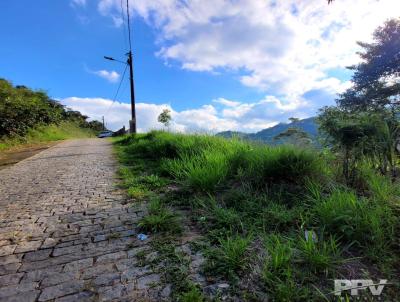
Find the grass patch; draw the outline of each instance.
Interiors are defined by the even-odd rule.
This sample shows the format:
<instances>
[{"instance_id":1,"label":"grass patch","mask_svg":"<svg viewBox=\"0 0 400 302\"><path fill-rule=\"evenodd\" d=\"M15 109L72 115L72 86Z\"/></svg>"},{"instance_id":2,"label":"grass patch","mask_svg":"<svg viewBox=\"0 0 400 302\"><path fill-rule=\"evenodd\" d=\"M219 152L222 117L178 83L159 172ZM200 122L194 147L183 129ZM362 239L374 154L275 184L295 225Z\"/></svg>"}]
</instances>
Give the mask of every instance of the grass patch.
<instances>
[{"instance_id":1,"label":"grass patch","mask_svg":"<svg viewBox=\"0 0 400 302\"><path fill-rule=\"evenodd\" d=\"M250 246L251 240L251 236L243 237L237 235L233 235L225 238L220 238L218 246L210 249L206 253L208 259L205 265L205 272L210 275L216 274L224 276L231 279L235 276L235 274L245 269L248 263L250 257L248 253L247 253Z\"/></svg>"},{"instance_id":2,"label":"grass patch","mask_svg":"<svg viewBox=\"0 0 400 302\"><path fill-rule=\"evenodd\" d=\"M155 233L161 233L159 232L167 233L178 234L182 231L181 226L179 222L179 216L170 209L166 207L157 199L153 199L149 205L149 214L144 217L139 221L138 226L144 231Z\"/></svg>"},{"instance_id":3,"label":"grass patch","mask_svg":"<svg viewBox=\"0 0 400 302\"><path fill-rule=\"evenodd\" d=\"M199 249L207 259L202 270L210 280L228 281L233 284L229 292L239 300L253 299L260 300L259 292L265 293L270 301L318 301L335 298L328 294L333 291L333 279L353 278L342 273L346 260L356 257L361 265L352 268L357 275L367 275L371 278L397 280L396 263L400 261L397 251L399 223L398 197L399 189L397 184L378 174L366 163L359 175L360 188L349 187L336 176L337 168L334 154L289 146L272 147L235 139L231 140L203 135L185 135L154 131L143 135L127 136L117 140L116 145L123 163L130 167L122 174L127 188L142 188L160 196L149 203L149 214L140 222L143 229L150 232L173 235L177 233L175 229L180 223L172 206L184 208L204 236L204 244L199 245ZM171 251L164 254L173 260L172 268L166 272L170 280L176 280L174 298L178 301L204 299L201 290L182 281L187 275L185 260ZM305 230L312 231L307 234L316 234L315 238L305 236ZM167 184L179 189L168 191ZM255 281L243 283L243 279Z\"/></svg>"}]
</instances>

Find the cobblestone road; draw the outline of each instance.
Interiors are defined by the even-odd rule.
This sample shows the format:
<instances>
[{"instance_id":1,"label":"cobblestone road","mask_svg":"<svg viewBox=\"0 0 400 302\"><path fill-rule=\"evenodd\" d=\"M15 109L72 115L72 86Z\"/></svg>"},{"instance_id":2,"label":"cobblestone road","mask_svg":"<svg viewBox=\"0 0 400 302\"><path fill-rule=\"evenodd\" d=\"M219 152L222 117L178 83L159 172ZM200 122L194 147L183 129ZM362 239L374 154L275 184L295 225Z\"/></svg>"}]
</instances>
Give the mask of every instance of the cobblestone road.
<instances>
[{"instance_id":1,"label":"cobblestone road","mask_svg":"<svg viewBox=\"0 0 400 302\"><path fill-rule=\"evenodd\" d=\"M139 297L147 294L149 288L157 284L159 277L147 268L137 266L135 254L147 248L146 244L136 239L136 222L143 214L142 209L124 205L124 195L115 188L116 161L113 157L111 144L105 140L95 139L66 141L0 172L0 301L132 301L140 301ZM150 300L159 300L153 296Z\"/></svg>"}]
</instances>

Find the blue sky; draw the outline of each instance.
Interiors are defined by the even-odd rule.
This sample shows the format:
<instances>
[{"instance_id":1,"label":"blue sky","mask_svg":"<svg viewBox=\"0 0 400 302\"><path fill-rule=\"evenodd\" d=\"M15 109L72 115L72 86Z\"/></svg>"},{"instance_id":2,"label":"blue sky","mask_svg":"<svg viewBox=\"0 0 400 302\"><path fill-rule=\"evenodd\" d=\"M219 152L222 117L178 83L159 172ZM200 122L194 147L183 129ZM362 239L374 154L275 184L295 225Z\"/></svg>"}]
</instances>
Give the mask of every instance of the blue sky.
<instances>
[{"instance_id":1,"label":"blue sky","mask_svg":"<svg viewBox=\"0 0 400 302\"><path fill-rule=\"evenodd\" d=\"M350 73L344 67L357 61L356 40L368 41L374 28L390 17L395 17L400 8L397 0L342 0L328 6L324 0L273 1L267 0L154 0L140 1L131 1L138 119L138 128L143 131L159 127L156 116L165 108L172 110L174 122L172 128L178 131L199 131L214 132L226 130L257 131L294 116L303 118L314 115L318 108L333 103L336 94L349 87ZM18 84L48 91L49 95L70 107L98 119L104 114L110 128L115 129L129 123L129 93L127 77L123 82L121 92L115 103L111 101L118 87L124 66L103 59L104 54L123 59L127 48L121 11L121 0L25 0L25 1L0 1L0 30L2 45L0 49L0 76Z\"/></svg>"}]
</instances>

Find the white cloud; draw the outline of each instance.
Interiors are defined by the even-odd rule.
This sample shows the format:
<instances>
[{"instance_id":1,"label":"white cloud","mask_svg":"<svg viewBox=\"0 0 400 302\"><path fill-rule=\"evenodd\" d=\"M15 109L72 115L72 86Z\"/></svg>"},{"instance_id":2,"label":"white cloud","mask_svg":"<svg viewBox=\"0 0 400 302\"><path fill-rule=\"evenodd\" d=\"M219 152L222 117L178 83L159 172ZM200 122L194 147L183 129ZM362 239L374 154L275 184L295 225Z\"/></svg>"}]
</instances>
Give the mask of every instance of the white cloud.
<instances>
[{"instance_id":1,"label":"white cloud","mask_svg":"<svg viewBox=\"0 0 400 302\"><path fill-rule=\"evenodd\" d=\"M119 73L115 71L100 70L98 71L89 71L89 72L107 80L108 81L112 83L116 83L120 79L120 75Z\"/></svg>"},{"instance_id":2,"label":"white cloud","mask_svg":"<svg viewBox=\"0 0 400 302\"><path fill-rule=\"evenodd\" d=\"M369 41L374 29L390 17L397 17L400 10L400 0L348 0L336 1L329 6L325 0L193 0L189 1L177 0L154 0L152 1L131 1L132 10L160 33L156 40L160 48L156 55L164 60L178 62L184 69L210 72L236 70L241 74L240 81L244 85L265 91L269 95L279 96L287 102L283 106L296 107L304 103L302 99L305 94L315 90L326 90L329 94L341 91L347 84L344 79L330 76L329 71L341 69L356 62L358 58L355 52L358 48L356 40ZM101 14L115 18L120 11L120 0L99 0L98 9Z\"/></svg>"},{"instance_id":3,"label":"white cloud","mask_svg":"<svg viewBox=\"0 0 400 302\"><path fill-rule=\"evenodd\" d=\"M222 131L231 130L250 132L258 131L274 125L280 122L285 122L290 117L294 116L302 118L307 117L299 108L302 104L301 100L298 101L298 106L289 105L273 96L269 96L264 99L254 103L245 103L219 98L219 104L223 106L219 108L209 104L193 109L179 111L175 110L168 104L137 103L136 107L137 115L137 123L138 131L142 132L146 132L153 129L159 129L163 127L157 120L158 115L166 108L171 110L172 119L171 130L181 132L201 132L214 133ZM69 98L61 99L60 102L70 108L77 110L93 119L100 120L105 116L107 126L111 129L116 130L120 128L124 125L128 126L130 117L130 105L125 103L113 102L109 99L97 98L85 98L71 97Z\"/></svg>"},{"instance_id":4,"label":"white cloud","mask_svg":"<svg viewBox=\"0 0 400 302\"><path fill-rule=\"evenodd\" d=\"M224 105L228 107L234 107L240 105L240 102L228 100L224 98L219 98L214 100L213 101L213 102L218 103Z\"/></svg>"}]
</instances>

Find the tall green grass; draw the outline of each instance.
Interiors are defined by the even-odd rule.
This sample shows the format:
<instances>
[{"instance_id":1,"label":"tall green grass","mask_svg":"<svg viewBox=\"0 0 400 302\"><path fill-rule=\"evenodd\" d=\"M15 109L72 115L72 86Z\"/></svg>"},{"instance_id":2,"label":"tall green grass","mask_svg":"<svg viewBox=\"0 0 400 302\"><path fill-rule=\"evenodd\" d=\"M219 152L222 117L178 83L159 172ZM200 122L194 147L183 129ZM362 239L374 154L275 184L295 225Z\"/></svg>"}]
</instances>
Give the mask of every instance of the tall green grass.
<instances>
[{"instance_id":1,"label":"tall green grass","mask_svg":"<svg viewBox=\"0 0 400 302\"><path fill-rule=\"evenodd\" d=\"M207 242L203 251L207 259L204 269L206 276L224 278L235 284L245 275L257 273L271 301L318 301L321 297L320 293L327 294L332 290L330 280L339 277L338 272L347 258L357 257L363 261L363 267L374 265L371 272L386 265L388 274L393 271L398 257L396 253L399 226L398 185L390 180L376 173L373 166L367 163L360 170L359 178L360 188L349 187L336 176L335 156L326 151L303 149L287 146L274 147L233 139L226 139L204 135L187 135L162 132L152 132L142 135L128 136L118 140L125 162L138 171L139 175L146 169L151 170L148 176L137 176L134 181L130 173L126 173L126 180L137 185L145 184L158 193L163 179L176 184L179 190L165 195L163 204L178 204L192 210L192 218L203 233ZM174 219L168 207L164 206L157 213L152 209L156 205L150 204L151 219L141 221L143 229L163 232ZM316 238L309 238L303 235L311 230L317 234ZM248 267L258 266L258 270L249 272Z\"/></svg>"},{"instance_id":2,"label":"tall green grass","mask_svg":"<svg viewBox=\"0 0 400 302\"><path fill-rule=\"evenodd\" d=\"M127 145L127 152L134 154L140 154L145 157L161 161L161 167L163 171L196 190L211 192L228 180L238 180L248 182L255 187L263 188L269 184L278 182L301 183L310 178L323 178L320 168L322 164L318 156L310 150L300 150L292 146L283 146L274 148L256 144L252 144L236 139L231 140L203 135L191 135L173 134L165 132L152 132L146 135L135 138L130 137L120 141L120 144Z\"/></svg>"}]
</instances>

